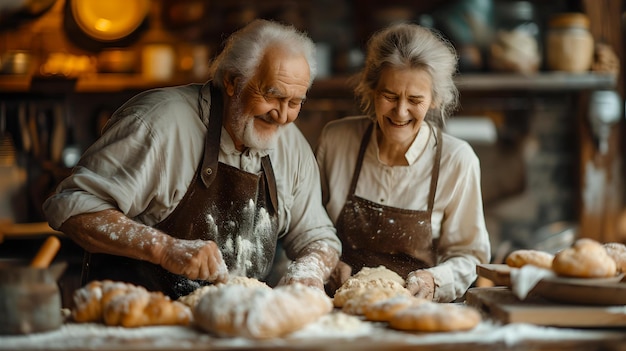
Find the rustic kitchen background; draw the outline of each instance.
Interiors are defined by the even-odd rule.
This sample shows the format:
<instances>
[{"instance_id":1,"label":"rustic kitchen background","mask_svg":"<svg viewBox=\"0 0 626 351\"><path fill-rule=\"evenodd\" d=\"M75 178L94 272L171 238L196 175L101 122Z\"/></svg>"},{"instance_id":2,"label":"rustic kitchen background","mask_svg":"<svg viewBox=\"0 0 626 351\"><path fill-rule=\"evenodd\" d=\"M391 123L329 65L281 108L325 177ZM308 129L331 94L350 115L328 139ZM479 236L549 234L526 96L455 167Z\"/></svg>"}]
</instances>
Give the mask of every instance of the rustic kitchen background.
<instances>
[{"instance_id":1,"label":"rustic kitchen background","mask_svg":"<svg viewBox=\"0 0 626 351\"><path fill-rule=\"evenodd\" d=\"M1 120L0 167L0 243L0 257L33 255L46 234L60 235L45 225L40 205L95 138L112 112L132 95L148 88L205 81L208 60L219 51L221 39L256 17L285 21L307 31L317 43L321 72L297 123L313 147L321 129L328 121L358 112L346 79L362 66L364 42L373 31L395 21L410 21L441 30L456 46L461 58L458 82L461 92L462 107L448 125L448 131L470 141L481 158L484 205L496 261L515 247L535 247L553 251L569 243L575 234L603 241L626 241L624 107L623 93L624 7L622 0L539 1L491 0L316 0L217 1L203 0L0 0L0 114ZM79 265L81 250L65 239L59 258ZM556 14L580 13L566 16L555 19Z\"/></svg>"}]
</instances>

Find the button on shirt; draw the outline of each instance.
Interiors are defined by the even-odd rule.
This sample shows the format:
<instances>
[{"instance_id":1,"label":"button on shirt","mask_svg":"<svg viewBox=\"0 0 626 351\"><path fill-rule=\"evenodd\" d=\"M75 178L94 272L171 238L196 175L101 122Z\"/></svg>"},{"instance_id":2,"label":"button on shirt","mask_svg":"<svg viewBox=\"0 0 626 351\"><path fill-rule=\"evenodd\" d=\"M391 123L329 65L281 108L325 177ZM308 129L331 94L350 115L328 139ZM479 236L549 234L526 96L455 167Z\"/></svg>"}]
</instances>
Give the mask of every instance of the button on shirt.
<instances>
[{"instance_id":1,"label":"button on shirt","mask_svg":"<svg viewBox=\"0 0 626 351\"><path fill-rule=\"evenodd\" d=\"M431 221L433 238L438 240L437 266L427 269L434 275L436 284L435 301L449 301L461 296L476 278L476 264L490 262L490 244L484 218L480 181L480 170L478 158L468 143L444 133L439 178ZM421 127L416 138L405 155L408 166L388 166L380 161L378 147L375 130L366 150L355 194L363 198L383 205L413 210L426 210L432 170L436 148L436 136L425 122ZM344 118L327 124L322 133L316 152L322 180L323 201L332 220L336 222L348 195L357 159L360 141L371 120L364 116Z\"/></svg>"},{"instance_id":2,"label":"button on shirt","mask_svg":"<svg viewBox=\"0 0 626 351\"><path fill-rule=\"evenodd\" d=\"M45 202L43 208L51 227L57 229L69 218L78 214L116 208L127 216L147 225L155 225L167 217L181 200L200 164L204 151L210 105L209 85L192 84L183 86L150 90L137 95L117 110L105 128L105 132L84 154L71 176L61 182L56 193ZM261 172L261 158L269 153L276 178L278 196L279 236L284 238L283 246L289 257L294 257L312 241L323 240L340 252L340 242L321 202L318 168L309 144L294 124L285 126L274 149L266 150L250 150L238 151L226 130L222 128L219 161L252 173ZM205 115L199 116L198 93L203 90L202 109Z\"/></svg>"}]
</instances>

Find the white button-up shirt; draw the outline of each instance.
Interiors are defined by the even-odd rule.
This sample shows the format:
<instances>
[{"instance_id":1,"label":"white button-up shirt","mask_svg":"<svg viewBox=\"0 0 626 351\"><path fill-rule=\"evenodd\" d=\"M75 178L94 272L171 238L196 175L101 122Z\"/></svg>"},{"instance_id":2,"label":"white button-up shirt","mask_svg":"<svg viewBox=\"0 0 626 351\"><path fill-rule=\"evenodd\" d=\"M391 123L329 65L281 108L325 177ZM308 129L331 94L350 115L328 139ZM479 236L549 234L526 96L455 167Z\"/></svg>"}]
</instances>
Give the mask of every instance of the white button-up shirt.
<instances>
[{"instance_id":1,"label":"white button-up shirt","mask_svg":"<svg viewBox=\"0 0 626 351\"><path fill-rule=\"evenodd\" d=\"M437 264L428 270L434 275L436 284L435 301L450 301L462 296L476 278L476 264L490 262L490 243L484 217L480 181L479 159L467 142L443 133L443 144L439 176L431 221L433 238L439 239ZM365 153L362 167L355 193L359 197L384 205L412 210L427 210L428 199L436 145L436 136L425 122L405 156L409 166L388 166L380 161L375 129ZM332 220L336 223L348 195L357 159L361 138L372 119L362 116L344 118L327 124L322 133L316 152L322 180L323 201Z\"/></svg>"}]
</instances>

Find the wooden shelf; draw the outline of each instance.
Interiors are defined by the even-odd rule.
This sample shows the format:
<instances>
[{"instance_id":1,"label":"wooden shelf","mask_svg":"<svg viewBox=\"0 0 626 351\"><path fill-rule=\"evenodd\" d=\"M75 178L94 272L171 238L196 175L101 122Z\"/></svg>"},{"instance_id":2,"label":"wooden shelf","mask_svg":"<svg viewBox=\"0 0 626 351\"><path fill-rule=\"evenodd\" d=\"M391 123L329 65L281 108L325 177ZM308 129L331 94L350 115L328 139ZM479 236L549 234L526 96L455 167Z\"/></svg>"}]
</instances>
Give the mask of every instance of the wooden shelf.
<instances>
[{"instance_id":1,"label":"wooden shelf","mask_svg":"<svg viewBox=\"0 0 626 351\"><path fill-rule=\"evenodd\" d=\"M613 75L592 73L572 74L552 72L531 75L509 74L462 74L455 78L460 91L499 91L503 90L522 91L566 91L589 90L612 89L616 87L617 77ZM77 80L74 87L74 91L80 93L107 93L136 90L138 91L158 87L191 83L188 79L178 79L170 81L149 81L138 75L108 74L99 74ZM11 93L27 93L32 91L31 78L27 76L17 76L5 75L0 77L0 92ZM347 82L348 77L340 77L317 79L313 89L319 92L345 92L349 90Z\"/></svg>"}]
</instances>

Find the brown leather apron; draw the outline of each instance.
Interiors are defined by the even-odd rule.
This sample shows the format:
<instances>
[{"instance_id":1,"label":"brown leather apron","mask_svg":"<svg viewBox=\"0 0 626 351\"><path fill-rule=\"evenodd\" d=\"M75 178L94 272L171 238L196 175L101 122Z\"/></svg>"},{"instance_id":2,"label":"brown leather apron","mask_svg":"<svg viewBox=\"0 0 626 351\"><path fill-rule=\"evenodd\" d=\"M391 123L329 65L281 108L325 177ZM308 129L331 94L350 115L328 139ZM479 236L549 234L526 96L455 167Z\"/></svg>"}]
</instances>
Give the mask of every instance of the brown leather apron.
<instances>
[{"instance_id":1,"label":"brown leather apron","mask_svg":"<svg viewBox=\"0 0 626 351\"><path fill-rule=\"evenodd\" d=\"M278 232L276 183L269 156L262 157L262 171L257 174L249 173L223 163L218 162L223 110L221 93L212 87L210 119L205 145L204 157L184 197L172 213L155 227L171 236L182 239L198 239L215 241L220 249L230 274L264 279L270 271L275 254ZM92 254L87 261L87 271L84 275L84 282L96 279L108 279L121 280L144 286L150 290L162 291L173 298L189 294L200 286L211 284L205 281L191 280L179 275L172 274L159 266L148 262L129 259L124 257L98 254ZM198 99L204 99L201 92Z\"/></svg>"},{"instance_id":2,"label":"brown leather apron","mask_svg":"<svg viewBox=\"0 0 626 351\"><path fill-rule=\"evenodd\" d=\"M356 188L366 149L375 124L371 123L363 136L355 169L346 202L337 220L336 227L338 234L343 246L342 261L350 265L355 273L364 267L375 267L382 265L405 277L412 271L433 266L436 260L436 245L432 238L431 218L438 178L442 145L441 131L437 127L437 146L431 179L427 211L410 210L382 205L368 200L355 195Z\"/></svg>"}]
</instances>

